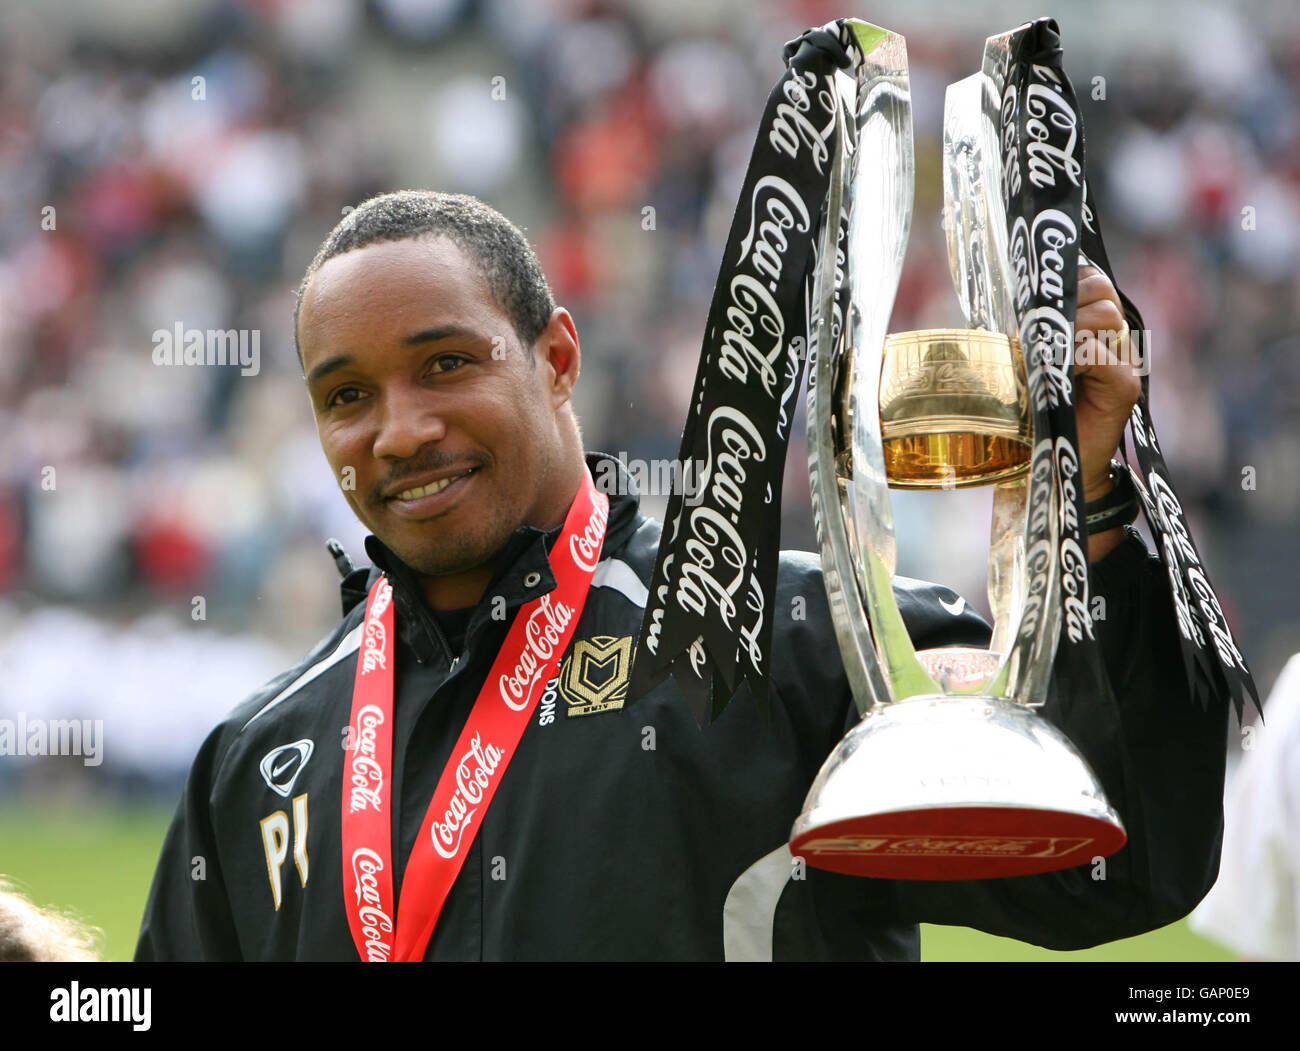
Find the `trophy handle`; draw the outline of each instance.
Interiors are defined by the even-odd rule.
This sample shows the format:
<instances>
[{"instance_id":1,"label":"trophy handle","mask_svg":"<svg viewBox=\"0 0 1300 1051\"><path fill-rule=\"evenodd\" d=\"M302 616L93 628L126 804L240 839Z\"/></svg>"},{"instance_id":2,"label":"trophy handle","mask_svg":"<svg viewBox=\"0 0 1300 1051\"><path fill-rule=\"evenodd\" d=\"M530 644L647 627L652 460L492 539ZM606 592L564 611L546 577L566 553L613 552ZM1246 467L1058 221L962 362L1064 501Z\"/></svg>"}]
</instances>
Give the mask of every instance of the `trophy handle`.
<instances>
[{"instance_id":1,"label":"trophy handle","mask_svg":"<svg viewBox=\"0 0 1300 1051\"><path fill-rule=\"evenodd\" d=\"M1020 332L1013 303L1003 188L1004 169L999 140L1001 99L1011 34L987 40L982 71L948 86L945 97L944 130L945 223L953 283L970 328L1001 332L1015 339ZM1027 476L995 486L987 593L995 623L989 651L1003 656L991 679L973 689L1036 707L1044 703L1059 634L1059 604L1050 601L1059 577L1055 558L1049 557L1057 542L1056 496L1052 482L1050 447L1035 441ZM1046 434L1046 429L1031 405L1035 434Z\"/></svg>"},{"instance_id":2,"label":"trophy handle","mask_svg":"<svg viewBox=\"0 0 1300 1051\"><path fill-rule=\"evenodd\" d=\"M809 396L809 455L815 519L822 550L825 581L846 671L859 710L939 690L917 657L893 594L896 547L880 434L879 395L884 338L900 276L909 233L913 200L914 156L906 45L902 36L857 20L850 20L864 52L853 83L837 95L837 109L845 117L844 147L833 160L826 221L823 225L814 291L816 356ZM847 315L835 326L839 286L835 267L842 262L857 289ZM848 383L850 434L833 433L832 422L836 390ZM839 219L846 194L850 213L847 251ZM835 471L848 452L852 474ZM857 611L866 608L868 624Z\"/></svg>"},{"instance_id":3,"label":"trophy handle","mask_svg":"<svg viewBox=\"0 0 1300 1051\"><path fill-rule=\"evenodd\" d=\"M821 549L823 576L833 625L851 690L860 715L873 706L892 702L894 694L874 655L874 643L867 622L860 616L861 596L842 507L849 494L843 492L836 467L837 449L832 423L838 347L831 337L835 301L838 222L828 218L839 216L843 195L843 149L833 155L827 214L819 241L820 255L814 277L813 300L817 313L810 331L810 354L813 364L808 391L808 452L814 524ZM817 397L818 390L827 392L825 397Z\"/></svg>"}]
</instances>

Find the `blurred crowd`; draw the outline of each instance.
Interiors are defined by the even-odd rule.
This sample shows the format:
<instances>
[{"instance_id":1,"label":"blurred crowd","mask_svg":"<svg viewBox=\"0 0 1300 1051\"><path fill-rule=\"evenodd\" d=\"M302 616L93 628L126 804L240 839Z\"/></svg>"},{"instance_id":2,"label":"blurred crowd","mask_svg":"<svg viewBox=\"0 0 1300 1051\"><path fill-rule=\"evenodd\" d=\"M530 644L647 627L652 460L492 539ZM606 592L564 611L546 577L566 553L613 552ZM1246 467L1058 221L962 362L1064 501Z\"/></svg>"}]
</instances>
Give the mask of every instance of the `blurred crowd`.
<instances>
[{"instance_id":1,"label":"blurred crowd","mask_svg":"<svg viewBox=\"0 0 1300 1051\"><path fill-rule=\"evenodd\" d=\"M514 219L534 241L558 301L575 315L585 355L577 405L588 447L645 459L675 457L716 270L766 94L781 72L782 42L849 10L821 2L734 3L423 0L119 0L111 5L7 3L0 17L0 717L20 711L106 719L104 777L176 778L213 722L326 633L338 617L337 574L323 544L333 535L360 561L364 531L347 508L321 454L291 340L293 292L317 245L346 209L377 192L410 186L472 192ZM1057 15L1088 132L1089 167L1116 275L1152 330L1152 403L1167 459L1243 648L1265 680L1300 643L1300 615L1290 597L1300 560L1292 535L1300 501L1300 96L1300 27L1208 8L1171 20L1167 41L1110 33L1087 5L1061 5ZM942 18L943 5L922 2L889 27L908 34L916 139L916 214L892 330L959 323L940 224L942 88L977 69L984 37L1016 24L1014 5L986 4L980 20ZM982 595L987 493L898 500L901 570ZM258 369L156 365L156 334L176 327L260 332ZM803 442L796 434L789 455L784 545L813 548ZM963 501L960 513L935 514L936 500Z\"/></svg>"}]
</instances>

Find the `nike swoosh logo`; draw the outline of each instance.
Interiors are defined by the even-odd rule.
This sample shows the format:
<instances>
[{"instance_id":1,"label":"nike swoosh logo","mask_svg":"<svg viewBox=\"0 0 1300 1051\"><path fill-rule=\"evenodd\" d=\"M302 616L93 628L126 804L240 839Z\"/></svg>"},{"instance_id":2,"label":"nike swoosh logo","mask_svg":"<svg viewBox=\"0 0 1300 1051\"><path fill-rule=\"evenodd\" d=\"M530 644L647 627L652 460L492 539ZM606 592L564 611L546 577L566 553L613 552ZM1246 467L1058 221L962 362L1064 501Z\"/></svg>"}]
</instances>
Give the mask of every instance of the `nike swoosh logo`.
<instances>
[{"instance_id":1,"label":"nike swoosh logo","mask_svg":"<svg viewBox=\"0 0 1300 1051\"><path fill-rule=\"evenodd\" d=\"M959 595L954 603L950 603L940 598L939 602L942 607L953 616L957 616L961 614L965 607L965 601L964 596Z\"/></svg>"},{"instance_id":2,"label":"nike swoosh logo","mask_svg":"<svg viewBox=\"0 0 1300 1051\"><path fill-rule=\"evenodd\" d=\"M304 739L270 750L262 759L258 767L260 775L271 790L287 798L295 782L304 769L314 750L313 740Z\"/></svg>"}]
</instances>

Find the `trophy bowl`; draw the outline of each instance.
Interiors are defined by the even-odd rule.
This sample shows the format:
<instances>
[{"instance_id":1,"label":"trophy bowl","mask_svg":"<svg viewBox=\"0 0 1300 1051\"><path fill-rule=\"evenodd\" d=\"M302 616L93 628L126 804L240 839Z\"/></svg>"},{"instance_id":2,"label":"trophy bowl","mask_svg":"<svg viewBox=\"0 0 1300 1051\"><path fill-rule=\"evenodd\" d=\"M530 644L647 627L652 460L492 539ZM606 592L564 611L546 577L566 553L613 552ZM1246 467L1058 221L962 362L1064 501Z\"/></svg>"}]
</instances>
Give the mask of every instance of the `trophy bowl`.
<instances>
[{"instance_id":1,"label":"trophy bowl","mask_svg":"<svg viewBox=\"0 0 1300 1051\"><path fill-rule=\"evenodd\" d=\"M996 332L947 329L893 333L885 339L880 396L881 429L887 477L893 488L954 488L982 485L1023 474L1028 468L1032 446L1032 428L1024 366L1017 338Z\"/></svg>"}]
</instances>

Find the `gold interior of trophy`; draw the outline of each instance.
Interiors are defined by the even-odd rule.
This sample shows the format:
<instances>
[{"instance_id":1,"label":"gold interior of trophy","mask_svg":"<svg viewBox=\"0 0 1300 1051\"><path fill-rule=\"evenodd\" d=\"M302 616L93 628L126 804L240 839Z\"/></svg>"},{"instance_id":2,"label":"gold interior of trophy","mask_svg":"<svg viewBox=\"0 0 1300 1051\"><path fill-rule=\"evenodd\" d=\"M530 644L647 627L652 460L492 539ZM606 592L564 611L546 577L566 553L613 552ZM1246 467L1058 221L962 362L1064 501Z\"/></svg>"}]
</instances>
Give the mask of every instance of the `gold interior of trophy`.
<instances>
[{"instance_id":1,"label":"gold interior of trophy","mask_svg":"<svg viewBox=\"0 0 1300 1051\"><path fill-rule=\"evenodd\" d=\"M1005 334L981 330L939 329L892 333L885 340L879 401L884 458L889 485L893 488L939 489L978 486L1012 478L1028 470L1032 445L1032 423L1025 370L1018 340Z\"/></svg>"}]
</instances>

